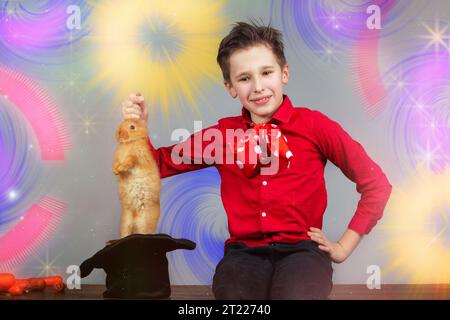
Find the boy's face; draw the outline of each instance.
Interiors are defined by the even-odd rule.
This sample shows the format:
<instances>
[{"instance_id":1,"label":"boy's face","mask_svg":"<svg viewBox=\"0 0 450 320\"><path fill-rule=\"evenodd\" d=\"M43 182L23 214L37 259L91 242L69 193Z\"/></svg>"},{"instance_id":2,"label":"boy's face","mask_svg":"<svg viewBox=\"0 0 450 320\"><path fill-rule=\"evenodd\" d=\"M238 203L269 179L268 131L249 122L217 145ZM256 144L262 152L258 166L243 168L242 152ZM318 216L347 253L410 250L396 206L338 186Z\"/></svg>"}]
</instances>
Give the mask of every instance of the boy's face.
<instances>
[{"instance_id":1,"label":"boy's face","mask_svg":"<svg viewBox=\"0 0 450 320\"><path fill-rule=\"evenodd\" d=\"M233 98L238 97L243 106L250 112L253 123L264 123L268 122L281 104L283 100L283 85L288 83L289 75L287 63L282 69L279 65L274 54L270 48L262 44L236 51L231 55L229 60L230 68L230 76L231 84L226 81L224 83L228 91Z\"/></svg>"}]
</instances>

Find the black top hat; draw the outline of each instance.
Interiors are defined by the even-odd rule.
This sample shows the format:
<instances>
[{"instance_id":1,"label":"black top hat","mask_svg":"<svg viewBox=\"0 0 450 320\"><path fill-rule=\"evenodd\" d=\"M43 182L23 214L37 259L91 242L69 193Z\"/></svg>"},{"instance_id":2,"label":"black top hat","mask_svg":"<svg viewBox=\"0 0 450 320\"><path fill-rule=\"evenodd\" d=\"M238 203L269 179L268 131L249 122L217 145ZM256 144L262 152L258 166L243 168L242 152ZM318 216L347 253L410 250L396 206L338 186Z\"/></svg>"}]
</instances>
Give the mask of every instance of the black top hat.
<instances>
[{"instance_id":1,"label":"black top hat","mask_svg":"<svg viewBox=\"0 0 450 320\"><path fill-rule=\"evenodd\" d=\"M170 297L171 292L166 253L177 249L186 249L193 250L196 246L195 242L185 239L175 239L166 234L155 234L151 235L137 234L133 234L115 241L98 252L93 256L82 263L80 269L82 278L88 276L94 268L103 268L107 274L106 279L106 284L107 290L103 293L103 297L108 298L122 298L131 299L154 298L165 298Z\"/></svg>"}]
</instances>

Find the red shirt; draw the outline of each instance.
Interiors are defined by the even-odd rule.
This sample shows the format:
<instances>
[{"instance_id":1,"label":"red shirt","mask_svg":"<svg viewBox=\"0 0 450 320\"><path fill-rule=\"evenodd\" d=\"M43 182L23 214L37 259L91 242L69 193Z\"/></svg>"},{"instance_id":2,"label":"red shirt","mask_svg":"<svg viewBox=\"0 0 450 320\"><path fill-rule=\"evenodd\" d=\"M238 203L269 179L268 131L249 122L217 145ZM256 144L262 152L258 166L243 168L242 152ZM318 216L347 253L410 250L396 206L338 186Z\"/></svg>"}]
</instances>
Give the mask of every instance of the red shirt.
<instances>
[{"instance_id":1,"label":"red shirt","mask_svg":"<svg viewBox=\"0 0 450 320\"><path fill-rule=\"evenodd\" d=\"M205 149L212 142L208 139L201 141L204 133L211 129L220 130L225 138L225 129L241 129L245 131L253 126L249 112L242 107L242 115L220 119L217 125L206 128L195 133L183 142L168 147L154 148L148 138L149 146L159 166L162 178L215 165L221 177L221 196L228 219L230 237L225 244L232 242L243 242L249 246L266 245L271 242L295 243L310 238L307 234L311 226L322 229L322 222L327 203L327 195L324 177L324 170L327 160L333 162L352 181L356 183L356 189L362 196L348 227L360 234L368 234L382 216L386 204L391 192L392 187L379 166L367 155L362 146L345 132L340 125L319 112L302 107L294 108L288 97L284 96L283 102L268 123L275 123L287 139L289 148L293 154L289 166L282 162L277 173L272 175L257 175L248 179L236 164L219 164L202 156ZM186 163L176 164L171 157L172 152L182 155ZM192 150L187 156L179 149L183 146ZM225 151L225 142L221 144Z\"/></svg>"}]
</instances>

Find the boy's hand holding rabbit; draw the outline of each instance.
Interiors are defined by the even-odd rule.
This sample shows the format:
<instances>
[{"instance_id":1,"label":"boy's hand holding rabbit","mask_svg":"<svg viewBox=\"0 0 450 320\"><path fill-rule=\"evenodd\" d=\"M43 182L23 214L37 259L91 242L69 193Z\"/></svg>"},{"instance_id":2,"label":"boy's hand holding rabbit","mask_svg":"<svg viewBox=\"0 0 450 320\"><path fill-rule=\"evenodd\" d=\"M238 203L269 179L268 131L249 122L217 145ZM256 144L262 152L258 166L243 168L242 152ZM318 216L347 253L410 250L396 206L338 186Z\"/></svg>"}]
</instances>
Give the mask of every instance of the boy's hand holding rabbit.
<instances>
[{"instance_id":1,"label":"boy's hand holding rabbit","mask_svg":"<svg viewBox=\"0 0 450 320\"><path fill-rule=\"evenodd\" d=\"M130 94L127 100L122 103L122 115L124 119L139 119L144 121L145 126L147 126L148 120L148 111L144 97L138 93L136 94Z\"/></svg>"}]
</instances>

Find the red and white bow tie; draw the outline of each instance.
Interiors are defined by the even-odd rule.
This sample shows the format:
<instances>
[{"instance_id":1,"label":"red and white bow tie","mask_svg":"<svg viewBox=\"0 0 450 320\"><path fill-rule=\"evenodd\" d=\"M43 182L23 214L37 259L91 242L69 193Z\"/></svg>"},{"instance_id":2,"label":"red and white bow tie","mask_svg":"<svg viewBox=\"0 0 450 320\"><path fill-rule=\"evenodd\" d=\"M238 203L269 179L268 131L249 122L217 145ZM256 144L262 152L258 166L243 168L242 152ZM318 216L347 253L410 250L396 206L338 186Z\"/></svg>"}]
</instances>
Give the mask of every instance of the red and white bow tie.
<instances>
[{"instance_id":1,"label":"red and white bow tie","mask_svg":"<svg viewBox=\"0 0 450 320\"><path fill-rule=\"evenodd\" d=\"M272 157L278 157L288 160L294 156L287 145L287 139L282 133L276 124L265 124L257 124L252 129L247 131L243 137L239 138L232 151L235 155L235 162L238 167L243 170L244 175L249 178L254 176L259 172L261 164L263 166L267 165L272 161ZM288 168L290 163L288 161Z\"/></svg>"}]
</instances>

